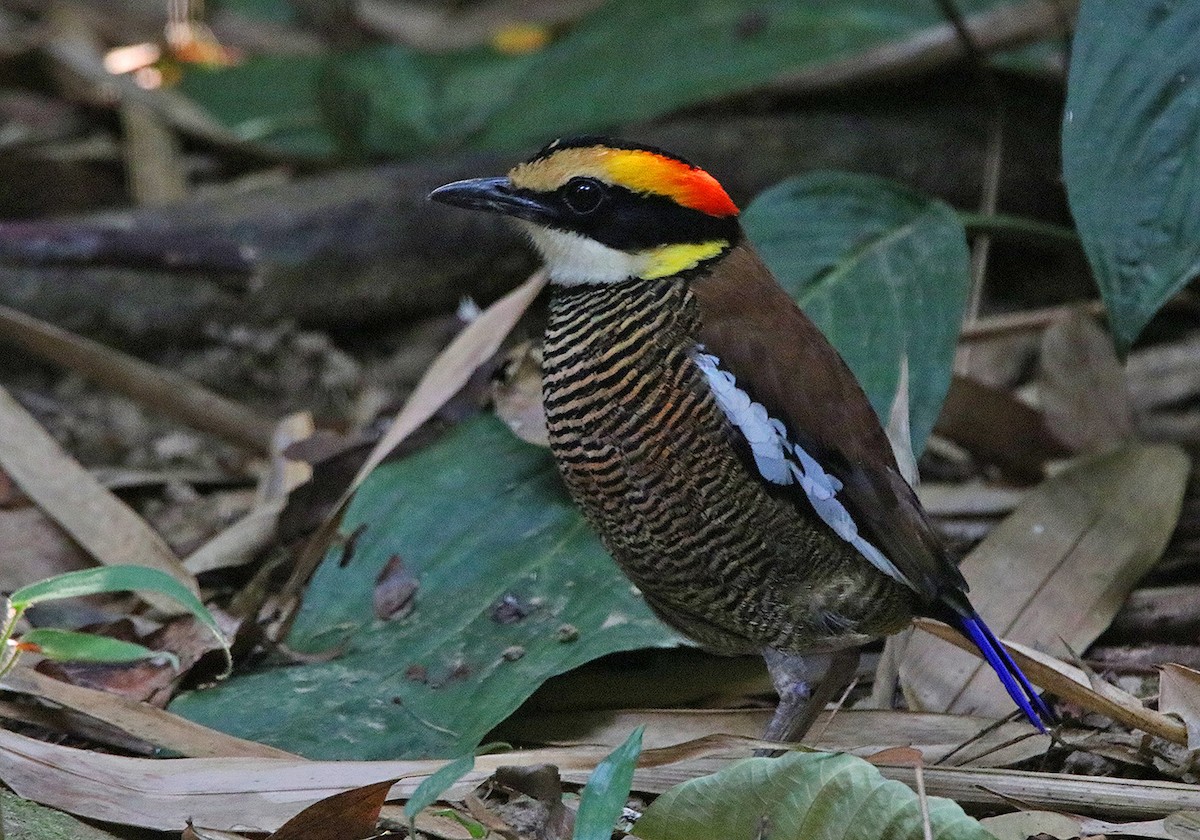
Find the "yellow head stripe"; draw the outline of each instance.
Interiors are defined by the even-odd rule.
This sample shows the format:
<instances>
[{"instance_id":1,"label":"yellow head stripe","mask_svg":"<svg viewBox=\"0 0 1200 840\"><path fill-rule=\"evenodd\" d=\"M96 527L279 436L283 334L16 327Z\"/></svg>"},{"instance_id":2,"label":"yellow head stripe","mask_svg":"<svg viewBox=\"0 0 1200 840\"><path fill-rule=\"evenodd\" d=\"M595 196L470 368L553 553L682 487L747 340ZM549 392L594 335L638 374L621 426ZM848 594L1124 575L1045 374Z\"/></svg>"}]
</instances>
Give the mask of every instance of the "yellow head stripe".
<instances>
[{"instance_id":1,"label":"yellow head stripe","mask_svg":"<svg viewBox=\"0 0 1200 840\"><path fill-rule=\"evenodd\" d=\"M694 268L704 261L718 256L729 247L729 242L724 240L716 240L707 242L691 244L674 244L659 246L638 254L646 260L645 267L639 275L644 279L653 279L670 276Z\"/></svg>"}]
</instances>

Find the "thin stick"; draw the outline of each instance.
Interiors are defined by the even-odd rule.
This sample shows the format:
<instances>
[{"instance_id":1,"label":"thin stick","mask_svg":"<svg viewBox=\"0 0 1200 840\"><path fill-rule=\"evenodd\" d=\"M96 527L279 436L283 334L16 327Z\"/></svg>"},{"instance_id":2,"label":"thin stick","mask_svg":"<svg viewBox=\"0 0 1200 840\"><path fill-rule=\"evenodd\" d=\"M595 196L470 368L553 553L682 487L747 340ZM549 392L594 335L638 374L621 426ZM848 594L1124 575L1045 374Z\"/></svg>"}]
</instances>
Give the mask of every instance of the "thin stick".
<instances>
[{"instance_id":1,"label":"thin stick","mask_svg":"<svg viewBox=\"0 0 1200 840\"><path fill-rule=\"evenodd\" d=\"M982 181L979 214L986 219L996 214L1004 144L1004 105L995 76L986 62L986 58L958 9L955 0L939 0L939 5L961 41L965 57L973 72L989 108L988 137ZM985 232L978 234L973 244L971 256L971 285L963 320L963 327L970 325L977 319L982 303L984 284L991 241L991 235ZM971 345L960 345L955 361L955 372L963 376L969 368Z\"/></svg>"},{"instance_id":2,"label":"thin stick","mask_svg":"<svg viewBox=\"0 0 1200 840\"><path fill-rule=\"evenodd\" d=\"M1106 311L1102 301L1094 300L1075 304L1069 304L1026 311L981 317L964 328L960 337L960 342L971 342L988 340L1018 333L1039 331L1045 329L1079 309L1094 317L1102 317Z\"/></svg>"},{"instance_id":3,"label":"thin stick","mask_svg":"<svg viewBox=\"0 0 1200 840\"><path fill-rule=\"evenodd\" d=\"M274 423L246 407L210 391L184 376L158 367L5 306L0 306L0 341L17 347L28 353L81 374L138 402L201 431L208 432L260 455L269 455Z\"/></svg>"}]
</instances>

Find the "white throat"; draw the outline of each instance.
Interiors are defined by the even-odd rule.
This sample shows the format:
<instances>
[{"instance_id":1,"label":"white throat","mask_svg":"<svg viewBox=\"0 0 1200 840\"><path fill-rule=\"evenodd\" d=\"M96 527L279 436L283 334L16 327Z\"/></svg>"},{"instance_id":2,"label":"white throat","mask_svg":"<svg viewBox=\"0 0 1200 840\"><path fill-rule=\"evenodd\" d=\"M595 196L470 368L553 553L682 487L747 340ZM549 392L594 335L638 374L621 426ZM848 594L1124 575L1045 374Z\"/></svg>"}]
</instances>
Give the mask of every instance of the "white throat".
<instances>
[{"instance_id":1,"label":"white throat","mask_svg":"<svg viewBox=\"0 0 1200 840\"><path fill-rule=\"evenodd\" d=\"M544 258L551 281L563 285L574 285L586 283L616 283L643 274L649 263L648 257L624 252L604 245L597 241L579 234L551 229L522 221L522 226Z\"/></svg>"}]
</instances>

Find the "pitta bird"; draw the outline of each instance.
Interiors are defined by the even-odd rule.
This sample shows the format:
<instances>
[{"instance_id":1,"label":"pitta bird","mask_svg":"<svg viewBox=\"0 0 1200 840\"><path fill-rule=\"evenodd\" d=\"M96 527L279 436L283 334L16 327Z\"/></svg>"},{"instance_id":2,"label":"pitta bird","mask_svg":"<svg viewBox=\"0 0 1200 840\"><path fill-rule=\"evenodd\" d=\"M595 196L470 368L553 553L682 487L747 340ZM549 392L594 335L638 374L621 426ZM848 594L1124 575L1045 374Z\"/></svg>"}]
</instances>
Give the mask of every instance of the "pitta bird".
<instances>
[{"instance_id":1,"label":"pitta bird","mask_svg":"<svg viewBox=\"0 0 1200 840\"><path fill-rule=\"evenodd\" d=\"M843 673L856 664L858 645L903 629L915 614L935 617L956 627L974 642L1025 716L1042 731L1053 714L966 598L968 587L899 470L885 433L862 390L838 353L782 289L739 228L738 209L718 182L702 169L660 148L595 137L556 140L504 176L457 181L432 191L431 200L511 217L529 236L548 266L551 292L543 352L545 411L551 449L572 497L616 561L661 619L709 650L728 654L763 653L782 700L765 736L774 741L797 740L831 692L811 692L821 659Z\"/></svg>"}]
</instances>

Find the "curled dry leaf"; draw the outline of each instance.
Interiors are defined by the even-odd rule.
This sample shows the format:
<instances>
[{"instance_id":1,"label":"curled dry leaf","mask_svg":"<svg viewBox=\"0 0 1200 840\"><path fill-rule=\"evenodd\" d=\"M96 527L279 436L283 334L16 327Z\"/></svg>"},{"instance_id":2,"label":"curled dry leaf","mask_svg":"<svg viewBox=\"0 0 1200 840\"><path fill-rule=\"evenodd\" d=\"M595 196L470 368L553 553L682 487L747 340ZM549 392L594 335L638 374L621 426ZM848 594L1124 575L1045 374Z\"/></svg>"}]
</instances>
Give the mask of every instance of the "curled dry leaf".
<instances>
[{"instance_id":1,"label":"curled dry leaf","mask_svg":"<svg viewBox=\"0 0 1200 840\"><path fill-rule=\"evenodd\" d=\"M1137 444L1077 463L1029 493L1017 508L966 559L960 567L971 586L972 602L997 635L1067 658L1072 651L1085 650L1107 627L1137 580L1159 559L1176 524L1189 470L1189 459L1177 446ZM913 708L1002 716L1009 714L1013 705L993 673L974 656L950 650L930 637L915 635L900 663L901 685Z\"/></svg>"},{"instance_id":2,"label":"curled dry leaf","mask_svg":"<svg viewBox=\"0 0 1200 840\"><path fill-rule=\"evenodd\" d=\"M376 466L380 464L395 447L417 428L431 417L466 384L474 372L498 351L512 329L545 285L547 277L544 271L538 271L520 286L491 305L469 324L432 363L408 400L374 448L352 483L348 496Z\"/></svg>"},{"instance_id":3,"label":"curled dry leaf","mask_svg":"<svg viewBox=\"0 0 1200 840\"><path fill-rule=\"evenodd\" d=\"M252 825L263 831L274 830L309 805L346 789L397 778L394 794L410 798L421 783L448 763L438 760L374 761L309 761L301 758L257 757L185 758L166 761L105 754L50 744L0 729L0 779L19 795L77 815L115 823L179 832L190 819L197 825L226 830ZM502 766L544 764L581 772L585 779L607 753L602 747L530 750L476 757L475 767L439 797L458 800ZM644 753L640 766L656 767L732 754L742 756L763 742L717 736Z\"/></svg>"},{"instance_id":4,"label":"curled dry leaf","mask_svg":"<svg viewBox=\"0 0 1200 840\"><path fill-rule=\"evenodd\" d=\"M270 835L270 840L363 840L376 836L376 825L382 807L396 779L389 779L345 791L325 798L307 807Z\"/></svg>"},{"instance_id":5,"label":"curled dry leaf","mask_svg":"<svg viewBox=\"0 0 1200 840\"><path fill-rule=\"evenodd\" d=\"M1190 750L1200 749L1200 672L1177 664L1166 664L1161 669L1160 678L1159 710L1165 714L1173 714L1183 721L1187 731L1187 745Z\"/></svg>"}]
</instances>

